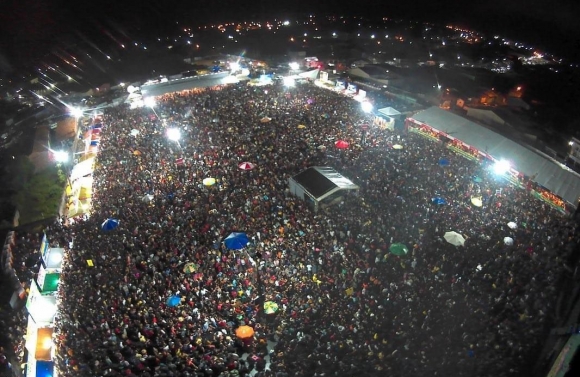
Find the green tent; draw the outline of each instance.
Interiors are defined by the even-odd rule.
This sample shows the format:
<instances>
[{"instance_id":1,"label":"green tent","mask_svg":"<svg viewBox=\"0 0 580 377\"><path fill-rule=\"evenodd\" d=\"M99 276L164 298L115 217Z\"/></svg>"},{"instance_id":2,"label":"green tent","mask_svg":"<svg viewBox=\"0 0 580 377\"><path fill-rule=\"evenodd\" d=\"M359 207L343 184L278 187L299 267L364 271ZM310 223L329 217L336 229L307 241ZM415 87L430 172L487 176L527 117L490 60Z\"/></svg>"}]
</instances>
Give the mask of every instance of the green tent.
<instances>
[{"instance_id":1,"label":"green tent","mask_svg":"<svg viewBox=\"0 0 580 377\"><path fill-rule=\"evenodd\" d=\"M42 292L44 293L55 292L57 291L59 282L60 280L60 273L48 273L45 278Z\"/></svg>"}]
</instances>

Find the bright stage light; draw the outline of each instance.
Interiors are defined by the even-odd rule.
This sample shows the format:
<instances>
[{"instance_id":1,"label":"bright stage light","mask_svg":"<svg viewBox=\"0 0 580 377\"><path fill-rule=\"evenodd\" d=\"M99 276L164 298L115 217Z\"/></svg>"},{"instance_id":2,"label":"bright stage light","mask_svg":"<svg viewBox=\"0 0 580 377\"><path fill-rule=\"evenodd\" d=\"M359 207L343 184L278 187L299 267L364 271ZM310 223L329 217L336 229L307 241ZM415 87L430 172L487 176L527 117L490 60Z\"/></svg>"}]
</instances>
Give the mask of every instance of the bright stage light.
<instances>
[{"instance_id":1,"label":"bright stage light","mask_svg":"<svg viewBox=\"0 0 580 377\"><path fill-rule=\"evenodd\" d=\"M493 168L493 172L498 175L502 175L508 172L510 168L510 165L508 161L504 160L499 160L494 163Z\"/></svg>"},{"instance_id":2,"label":"bright stage light","mask_svg":"<svg viewBox=\"0 0 580 377\"><path fill-rule=\"evenodd\" d=\"M156 102L154 97L146 97L148 98L144 98L144 105L149 107L152 108L156 106Z\"/></svg>"},{"instance_id":3,"label":"bright stage light","mask_svg":"<svg viewBox=\"0 0 580 377\"><path fill-rule=\"evenodd\" d=\"M290 77L284 77L283 82L284 86L288 87L292 87L295 86L295 82L294 78Z\"/></svg>"},{"instance_id":4,"label":"bright stage light","mask_svg":"<svg viewBox=\"0 0 580 377\"><path fill-rule=\"evenodd\" d=\"M240 70L240 66L239 63L235 62L232 62L228 65L230 66L230 70L235 72L236 71Z\"/></svg>"},{"instance_id":5,"label":"bright stage light","mask_svg":"<svg viewBox=\"0 0 580 377\"><path fill-rule=\"evenodd\" d=\"M179 129L175 128L170 128L166 130L168 139L172 140L173 141L179 141L181 137L181 133Z\"/></svg>"},{"instance_id":6,"label":"bright stage light","mask_svg":"<svg viewBox=\"0 0 580 377\"><path fill-rule=\"evenodd\" d=\"M289 63L289 65L290 69L294 70L298 70L300 67L299 63L295 62L293 62Z\"/></svg>"},{"instance_id":7,"label":"bright stage light","mask_svg":"<svg viewBox=\"0 0 580 377\"><path fill-rule=\"evenodd\" d=\"M368 102L369 101L365 101L361 103L361 107L364 112L367 113L371 112L373 110L373 106L372 103Z\"/></svg>"}]
</instances>

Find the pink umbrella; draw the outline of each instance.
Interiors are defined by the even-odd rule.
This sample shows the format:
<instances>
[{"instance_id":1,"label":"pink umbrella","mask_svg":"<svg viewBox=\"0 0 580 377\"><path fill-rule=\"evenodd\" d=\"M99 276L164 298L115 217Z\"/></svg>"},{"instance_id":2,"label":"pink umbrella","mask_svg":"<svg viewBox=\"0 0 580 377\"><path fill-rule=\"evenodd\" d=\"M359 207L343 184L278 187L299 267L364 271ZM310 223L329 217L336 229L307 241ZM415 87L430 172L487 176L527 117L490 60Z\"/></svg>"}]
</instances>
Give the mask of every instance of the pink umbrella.
<instances>
[{"instance_id":1,"label":"pink umbrella","mask_svg":"<svg viewBox=\"0 0 580 377\"><path fill-rule=\"evenodd\" d=\"M347 149L349 147L349 143L343 140L339 140L335 142L335 146L339 149Z\"/></svg>"},{"instance_id":2,"label":"pink umbrella","mask_svg":"<svg viewBox=\"0 0 580 377\"><path fill-rule=\"evenodd\" d=\"M247 162L243 162L238 165L239 169L244 170L251 170L255 168L255 165L253 163Z\"/></svg>"}]
</instances>

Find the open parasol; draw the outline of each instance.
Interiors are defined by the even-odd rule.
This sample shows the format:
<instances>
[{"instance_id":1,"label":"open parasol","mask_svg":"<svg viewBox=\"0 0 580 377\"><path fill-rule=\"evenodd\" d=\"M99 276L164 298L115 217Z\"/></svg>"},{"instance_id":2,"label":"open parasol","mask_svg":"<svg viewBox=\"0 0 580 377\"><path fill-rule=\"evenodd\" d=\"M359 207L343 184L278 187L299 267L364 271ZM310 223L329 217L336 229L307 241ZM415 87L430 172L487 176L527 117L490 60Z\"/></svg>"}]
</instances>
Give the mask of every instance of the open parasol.
<instances>
[{"instance_id":1,"label":"open parasol","mask_svg":"<svg viewBox=\"0 0 580 377\"><path fill-rule=\"evenodd\" d=\"M204 178L202 182L204 186L211 186L215 184L216 183L216 179L214 178Z\"/></svg>"},{"instance_id":2,"label":"open parasol","mask_svg":"<svg viewBox=\"0 0 580 377\"><path fill-rule=\"evenodd\" d=\"M471 197L471 202L474 206L478 207L482 207L483 203L481 195L480 197Z\"/></svg>"},{"instance_id":3,"label":"open parasol","mask_svg":"<svg viewBox=\"0 0 580 377\"><path fill-rule=\"evenodd\" d=\"M265 314L273 314L277 312L279 308L277 303L272 301L266 301L264 304L264 310Z\"/></svg>"},{"instance_id":4,"label":"open parasol","mask_svg":"<svg viewBox=\"0 0 580 377\"><path fill-rule=\"evenodd\" d=\"M254 333L254 329L249 326L245 325L239 327L235 330L236 336L241 339L247 339L253 337Z\"/></svg>"},{"instance_id":5,"label":"open parasol","mask_svg":"<svg viewBox=\"0 0 580 377\"><path fill-rule=\"evenodd\" d=\"M194 272L196 272L199 267L197 264L190 262L192 263L188 263L184 266L183 271L184 272L188 274L190 274Z\"/></svg>"},{"instance_id":6,"label":"open parasol","mask_svg":"<svg viewBox=\"0 0 580 377\"><path fill-rule=\"evenodd\" d=\"M250 162L243 162L239 164L238 167L241 170L251 170L255 168L255 164L254 164Z\"/></svg>"},{"instance_id":7,"label":"open parasol","mask_svg":"<svg viewBox=\"0 0 580 377\"><path fill-rule=\"evenodd\" d=\"M391 253L392 254L400 256L404 256L404 255L408 254L408 250L407 246L401 243L393 243L389 248L389 250Z\"/></svg>"}]
</instances>

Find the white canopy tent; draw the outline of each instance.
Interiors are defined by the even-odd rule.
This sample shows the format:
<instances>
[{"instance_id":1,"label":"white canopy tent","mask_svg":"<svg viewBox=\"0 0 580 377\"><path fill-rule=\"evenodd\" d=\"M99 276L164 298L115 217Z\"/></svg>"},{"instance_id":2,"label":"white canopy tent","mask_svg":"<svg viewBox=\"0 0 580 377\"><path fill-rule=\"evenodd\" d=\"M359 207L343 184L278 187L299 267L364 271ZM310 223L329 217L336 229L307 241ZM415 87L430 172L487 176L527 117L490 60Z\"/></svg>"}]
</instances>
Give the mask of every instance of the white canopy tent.
<instances>
[{"instance_id":1,"label":"white canopy tent","mask_svg":"<svg viewBox=\"0 0 580 377\"><path fill-rule=\"evenodd\" d=\"M489 129L455 114L437 107L431 107L414 115L410 120L415 123L424 124L432 128L445 133L480 151L484 152L495 159L508 161L513 169L529 177L533 177L533 181L544 187L568 202L575 205L580 195L580 175L557 161L542 153L528 148L513 141Z\"/></svg>"}]
</instances>

